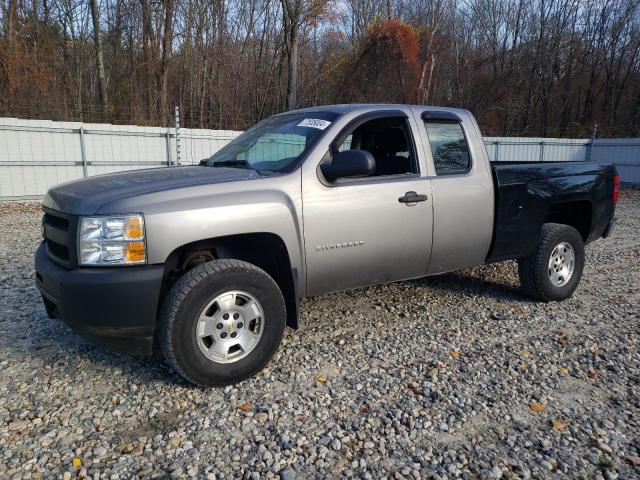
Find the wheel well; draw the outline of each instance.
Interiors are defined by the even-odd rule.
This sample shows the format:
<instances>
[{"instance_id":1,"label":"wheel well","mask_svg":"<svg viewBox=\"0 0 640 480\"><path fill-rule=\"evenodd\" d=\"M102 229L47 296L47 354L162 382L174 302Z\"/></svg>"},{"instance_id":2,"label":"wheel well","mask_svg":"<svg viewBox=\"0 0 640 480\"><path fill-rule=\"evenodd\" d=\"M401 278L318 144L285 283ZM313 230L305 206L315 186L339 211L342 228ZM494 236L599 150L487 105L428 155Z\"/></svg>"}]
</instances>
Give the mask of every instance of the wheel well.
<instances>
[{"instance_id":1,"label":"wheel well","mask_svg":"<svg viewBox=\"0 0 640 480\"><path fill-rule=\"evenodd\" d=\"M178 278L187 271L200 264L214 259L231 258L248 262L261 268L271 276L280 288L285 301L287 312L287 326L296 329L298 325L298 302L290 259L285 243L278 235L266 232L225 236L202 240L181 246L172 252L165 263L163 285L160 301L164 299L165 295Z\"/></svg>"},{"instance_id":2,"label":"wheel well","mask_svg":"<svg viewBox=\"0 0 640 480\"><path fill-rule=\"evenodd\" d=\"M574 227L581 235L585 243L591 230L592 220L592 205L588 200L580 201L566 202L553 205L547 211L544 221L546 223L558 223L568 225Z\"/></svg>"}]
</instances>

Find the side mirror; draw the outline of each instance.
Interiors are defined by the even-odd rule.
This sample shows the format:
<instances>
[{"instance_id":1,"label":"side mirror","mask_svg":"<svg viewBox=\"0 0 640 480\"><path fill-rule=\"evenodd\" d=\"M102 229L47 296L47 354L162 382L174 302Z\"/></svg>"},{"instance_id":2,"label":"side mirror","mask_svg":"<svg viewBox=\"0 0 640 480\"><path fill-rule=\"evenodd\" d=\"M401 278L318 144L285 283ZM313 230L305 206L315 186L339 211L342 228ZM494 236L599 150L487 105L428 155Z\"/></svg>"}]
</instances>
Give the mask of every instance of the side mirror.
<instances>
[{"instance_id":1,"label":"side mirror","mask_svg":"<svg viewBox=\"0 0 640 480\"><path fill-rule=\"evenodd\" d=\"M341 178L354 178L370 176L375 172L376 165L373 155L366 150L347 150L337 153L333 158L331 163L320 165L322 173L327 180L332 181Z\"/></svg>"}]
</instances>

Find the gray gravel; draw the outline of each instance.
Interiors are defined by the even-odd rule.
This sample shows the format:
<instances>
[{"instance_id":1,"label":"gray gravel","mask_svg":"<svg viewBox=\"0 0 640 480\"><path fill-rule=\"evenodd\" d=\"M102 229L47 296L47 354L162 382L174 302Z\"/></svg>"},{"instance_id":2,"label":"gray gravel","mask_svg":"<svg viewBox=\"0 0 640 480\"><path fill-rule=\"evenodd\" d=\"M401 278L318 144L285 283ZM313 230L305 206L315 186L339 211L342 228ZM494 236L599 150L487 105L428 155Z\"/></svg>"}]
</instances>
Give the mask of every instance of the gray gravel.
<instances>
[{"instance_id":1,"label":"gray gravel","mask_svg":"<svg viewBox=\"0 0 640 480\"><path fill-rule=\"evenodd\" d=\"M232 388L206 390L189 386L157 361L110 353L87 343L64 326L47 319L33 282L32 256L38 242L40 214L36 204L0 204L0 478L233 478L310 478L354 476L364 478L542 478L546 477L633 478L640 476L640 433L638 422L640 403L640 191L623 191L618 211L619 223L614 237L590 245L583 282L571 300L546 305L528 300L519 290L514 262L471 269L442 276L318 297L302 302L301 330L287 333L281 349L269 367L257 377Z\"/></svg>"}]
</instances>

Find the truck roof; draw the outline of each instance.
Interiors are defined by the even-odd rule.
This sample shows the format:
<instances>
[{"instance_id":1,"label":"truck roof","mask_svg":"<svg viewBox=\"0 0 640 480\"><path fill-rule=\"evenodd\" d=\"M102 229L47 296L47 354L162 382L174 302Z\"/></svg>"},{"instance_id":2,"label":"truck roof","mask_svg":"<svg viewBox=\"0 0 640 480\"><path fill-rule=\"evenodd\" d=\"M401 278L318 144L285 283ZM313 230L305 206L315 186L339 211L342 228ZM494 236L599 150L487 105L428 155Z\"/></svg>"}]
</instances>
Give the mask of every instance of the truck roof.
<instances>
[{"instance_id":1,"label":"truck roof","mask_svg":"<svg viewBox=\"0 0 640 480\"><path fill-rule=\"evenodd\" d=\"M329 112L341 115L356 110L374 110L378 109L383 110L406 107L415 107L424 108L432 110L456 112L466 112L466 110L457 108L412 104L364 103L354 103L352 104L339 104L308 107L278 114L279 115L296 112Z\"/></svg>"}]
</instances>

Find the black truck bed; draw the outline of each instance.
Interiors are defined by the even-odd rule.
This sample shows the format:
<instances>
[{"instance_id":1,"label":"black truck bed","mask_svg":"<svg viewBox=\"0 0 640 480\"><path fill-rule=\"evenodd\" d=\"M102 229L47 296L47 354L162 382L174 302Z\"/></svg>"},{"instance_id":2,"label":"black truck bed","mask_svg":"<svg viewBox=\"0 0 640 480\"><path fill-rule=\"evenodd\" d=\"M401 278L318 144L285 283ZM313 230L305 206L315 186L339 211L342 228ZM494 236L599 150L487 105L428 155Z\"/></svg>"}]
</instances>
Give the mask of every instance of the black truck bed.
<instances>
[{"instance_id":1,"label":"black truck bed","mask_svg":"<svg viewBox=\"0 0 640 480\"><path fill-rule=\"evenodd\" d=\"M615 166L591 162L519 162L501 161L491 163L495 195L495 210L493 238L487 261L496 261L520 258L528 255L536 248L543 223L556 222L572 225L580 232L587 243L603 236L612 220L615 208L613 198Z\"/></svg>"}]
</instances>

